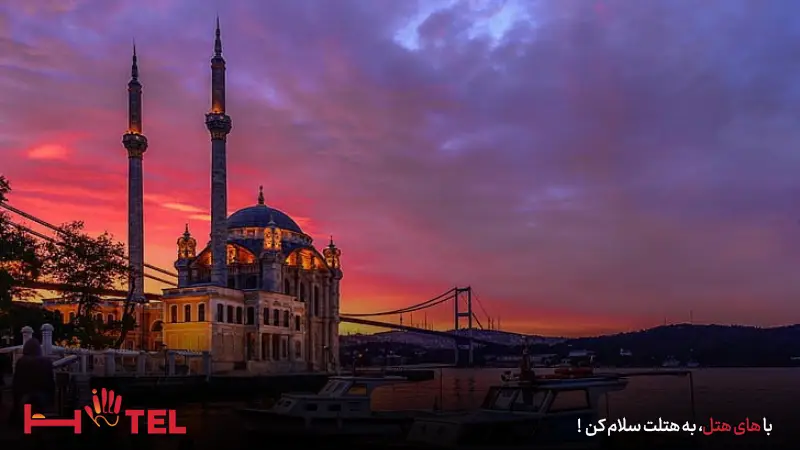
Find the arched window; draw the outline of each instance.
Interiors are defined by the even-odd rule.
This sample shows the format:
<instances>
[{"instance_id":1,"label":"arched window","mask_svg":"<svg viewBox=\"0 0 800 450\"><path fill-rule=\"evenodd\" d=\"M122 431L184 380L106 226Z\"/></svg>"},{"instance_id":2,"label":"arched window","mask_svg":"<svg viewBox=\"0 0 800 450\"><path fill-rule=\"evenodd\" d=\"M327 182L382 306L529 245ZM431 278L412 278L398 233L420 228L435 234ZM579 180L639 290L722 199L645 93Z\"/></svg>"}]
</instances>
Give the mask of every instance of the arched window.
<instances>
[{"instance_id":1,"label":"arched window","mask_svg":"<svg viewBox=\"0 0 800 450\"><path fill-rule=\"evenodd\" d=\"M299 315L297 316L295 316L295 329L296 331L300 331L301 329L301 319Z\"/></svg>"},{"instance_id":2,"label":"arched window","mask_svg":"<svg viewBox=\"0 0 800 450\"><path fill-rule=\"evenodd\" d=\"M184 322L191 322L191 305L188 304L184 306Z\"/></svg>"},{"instance_id":3,"label":"arched window","mask_svg":"<svg viewBox=\"0 0 800 450\"><path fill-rule=\"evenodd\" d=\"M290 283L288 279L287 279L285 280L284 281L284 294L289 295L290 295Z\"/></svg>"},{"instance_id":4,"label":"arched window","mask_svg":"<svg viewBox=\"0 0 800 450\"><path fill-rule=\"evenodd\" d=\"M300 295L299 293L300 301L301 301L305 302L306 298L306 289L305 283L301 283L300 286Z\"/></svg>"},{"instance_id":5,"label":"arched window","mask_svg":"<svg viewBox=\"0 0 800 450\"><path fill-rule=\"evenodd\" d=\"M319 288L316 284L314 287L313 310L313 316L319 316L320 314L320 297Z\"/></svg>"},{"instance_id":6,"label":"arched window","mask_svg":"<svg viewBox=\"0 0 800 450\"><path fill-rule=\"evenodd\" d=\"M115 318L114 314L108 314L107 317L107 323L110 325L114 323L115 319Z\"/></svg>"},{"instance_id":7,"label":"arched window","mask_svg":"<svg viewBox=\"0 0 800 450\"><path fill-rule=\"evenodd\" d=\"M226 316L227 314L226 321L228 323L234 323L234 307L230 305L228 305L226 309Z\"/></svg>"},{"instance_id":8,"label":"arched window","mask_svg":"<svg viewBox=\"0 0 800 450\"><path fill-rule=\"evenodd\" d=\"M270 324L269 319L269 308L263 308L263 323L264 325L268 325Z\"/></svg>"},{"instance_id":9,"label":"arched window","mask_svg":"<svg viewBox=\"0 0 800 450\"><path fill-rule=\"evenodd\" d=\"M217 304L216 319L217 322L224 322L224 305L220 304Z\"/></svg>"},{"instance_id":10,"label":"arched window","mask_svg":"<svg viewBox=\"0 0 800 450\"><path fill-rule=\"evenodd\" d=\"M69 312L69 321L70 323L74 322L76 316L75 312Z\"/></svg>"},{"instance_id":11,"label":"arched window","mask_svg":"<svg viewBox=\"0 0 800 450\"><path fill-rule=\"evenodd\" d=\"M171 305L170 310L170 322L173 323L177 323L178 321L178 309L177 305Z\"/></svg>"},{"instance_id":12,"label":"arched window","mask_svg":"<svg viewBox=\"0 0 800 450\"><path fill-rule=\"evenodd\" d=\"M206 319L205 318L205 304L200 303L202 304L198 304L198 321L203 323Z\"/></svg>"},{"instance_id":13,"label":"arched window","mask_svg":"<svg viewBox=\"0 0 800 450\"><path fill-rule=\"evenodd\" d=\"M243 311L242 307L237 307L236 310L236 323L238 324L242 324L243 320Z\"/></svg>"},{"instance_id":14,"label":"arched window","mask_svg":"<svg viewBox=\"0 0 800 450\"><path fill-rule=\"evenodd\" d=\"M247 320L246 324L250 325L254 325L255 323L255 311L254 307L248 307L247 310Z\"/></svg>"},{"instance_id":15,"label":"arched window","mask_svg":"<svg viewBox=\"0 0 800 450\"><path fill-rule=\"evenodd\" d=\"M280 324L280 311L276 309L274 310L273 311L273 325L275 326L279 326Z\"/></svg>"},{"instance_id":16,"label":"arched window","mask_svg":"<svg viewBox=\"0 0 800 450\"><path fill-rule=\"evenodd\" d=\"M290 325L289 320L290 322L290 316L289 311L284 311L283 316L283 326L288 328Z\"/></svg>"},{"instance_id":17,"label":"arched window","mask_svg":"<svg viewBox=\"0 0 800 450\"><path fill-rule=\"evenodd\" d=\"M95 321L102 323L103 321L103 315L101 313L97 313L95 316Z\"/></svg>"},{"instance_id":18,"label":"arched window","mask_svg":"<svg viewBox=\"0 0 800 450\"><path fill-rule=\"evenodd\" d=\"M151 331L154 332L161 332L163 329L163 322L160 320L155 320L151 326Z\"/></svg>"}]
</instances>

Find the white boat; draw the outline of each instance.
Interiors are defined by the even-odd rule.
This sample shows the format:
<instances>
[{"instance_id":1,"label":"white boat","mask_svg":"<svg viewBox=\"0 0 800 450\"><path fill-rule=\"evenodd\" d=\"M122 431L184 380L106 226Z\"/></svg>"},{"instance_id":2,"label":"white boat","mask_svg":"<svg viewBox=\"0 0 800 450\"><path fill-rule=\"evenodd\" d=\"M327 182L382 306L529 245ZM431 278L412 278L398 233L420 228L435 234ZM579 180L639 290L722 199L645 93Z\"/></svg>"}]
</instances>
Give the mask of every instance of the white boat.
<instances>
[{"instance_id":1,"label":"white boat","mask_svg":"<svg viewBox=\"0 0 800 450\"><path fill-rule=\"evenodd\" d=\"M674 356L670 356L662 362L662 367L669 368L673 368L680 367L681 365L680 361L673 357Z\"/></svg>"},{"instance_id":2,"label":"white boat","mask_svg":"<svg viewBox=\"0 0 800 450\"><path fill-rule=\"evenodd\" d=\"M373 411L371 407L371 395L378 387L408 382L408 378L396 376L373 377L355 376L337 376L330 378L325 386L316 394L284 394L270 409L245 409L238 411L244 419L246 429L250 432L261 433L271 436L284 435L291 438L296 442L299 436L308 440L322 440L328 444L333 440L359 438L378 436L388 438L394 437L403 438L413 422L415 415L424 414L424 411Z\"/></svg>"},{"instance_id":3,"label":"white boat","mask_svg":"<svg viewBox=\"0 0 800 450\"><path fill-rule=\"evenodd\" d=\"M621 374L589 374L584 367L579 373L539 377L527 382L511 382L491 388L485 398L483 406L476 412L443 414L416 418L407 437L407 447L476 449L529 448L580 448L600 446L603 440L578 431L579 423L594 424L599 418L600 400L609 393L625 389L630 377L648 375L691 375L689 371L665 371Z\"/></svg>"}]
</instances>

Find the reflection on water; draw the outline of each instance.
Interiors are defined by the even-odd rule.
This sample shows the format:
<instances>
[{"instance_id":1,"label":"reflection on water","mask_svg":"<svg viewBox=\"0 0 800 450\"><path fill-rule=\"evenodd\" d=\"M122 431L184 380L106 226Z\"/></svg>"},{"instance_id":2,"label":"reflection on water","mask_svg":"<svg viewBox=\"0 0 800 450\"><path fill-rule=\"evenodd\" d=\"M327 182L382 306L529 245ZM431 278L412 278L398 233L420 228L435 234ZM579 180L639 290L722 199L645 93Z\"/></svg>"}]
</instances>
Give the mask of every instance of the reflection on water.
<instances>
[{"instance_id":1,"label":"reflection on water","mask_svg":"<svg viewBox=\"0 0 800 450\"><path fill-rule=\"evenodd\" d=\"M769 417L794 409L794 400L800 398L800 386L797 382L800 372L798 368L779 368L775 369L697 369L693 371L696 412L698 420L710 417L733 420L748 417ZM487 390L493 385L498 385L504 369L441 369L436 372L436 379L424 382L387 386L377 389L373 397L373 408L377 410L428 409L438 403L446 410L470 409L479 407ZM607 409L612 418L626 417L630 419L645 420L661 417L665 419L688 420L691 416L690 390L688 377L632 377L626 390L609 394L607 406L604 402L600 410L603 415Z\"/></svg>"},{"instance_id":2,"label":"reflection on water","mask_svg":"<svg viewBox=\"0 0 800 450\"><path fill-rule=\"evenodd\" d=\"M791 416L796 401L800 396L800 369L694 369L696 415L697 422L706 423L710 417L737 423L747 417L760 420L765 417L772 422L776 433L791 429ZM434 380L381 387L373 395L373 409L380 410L429 409L438 405L447 410L471 409L479 407L488 388L499 383L503 369L441 369ZM666 420L683 422L692 418L688 377L643 377L632 378L627 389L609 394L608 404L601 404L600 412L603 417L607 408L612 419L625 417L630 421L641 422L661 417ZM239 432L240 426L233 411L242 404L216 404L204 411L197 407L186 407L179 411L179 421L186 424L191 434L201 429L208 440L231 446L244 436ZM254 400L260 400L256 394Z\"/></svg>"}]
</instances>

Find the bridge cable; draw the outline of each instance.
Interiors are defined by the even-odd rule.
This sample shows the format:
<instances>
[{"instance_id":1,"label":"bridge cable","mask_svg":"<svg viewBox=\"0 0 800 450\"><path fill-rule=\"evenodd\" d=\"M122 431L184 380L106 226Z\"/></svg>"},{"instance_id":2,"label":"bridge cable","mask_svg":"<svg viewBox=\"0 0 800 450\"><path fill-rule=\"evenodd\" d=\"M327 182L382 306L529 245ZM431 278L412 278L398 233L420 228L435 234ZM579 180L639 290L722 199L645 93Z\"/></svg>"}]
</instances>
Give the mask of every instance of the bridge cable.
<instances>
[{"instance_id":1,"label":"bridge cable","mask_svg":"<svg viewBox=\"0 0 800 450\"><path fill-rule=\"evenodd\" d=\"M396 310L372 313L356 314L351 314L341 313L342 316L355 317L368 317L375 316L394 315L417 311L422 309L426 309L452 299L455 288L451 288L451 289L429 300L404 308Z\"/></svg>"},{"instance_id":2,"label":"bridge cable","mask_svg":"<svg viewBox=\"0 0 800 450\"><path fill-rule=\"evenodd\" d=\"M37 223L58 233L67 234L63 229L22 211L8 204L9 203L0 202L0 207L4 208L12 212ZM172 276L178 278L177 274L156 266L144 263L144 266L151 269L166 275Z\"/></svg>"}]
</instances>

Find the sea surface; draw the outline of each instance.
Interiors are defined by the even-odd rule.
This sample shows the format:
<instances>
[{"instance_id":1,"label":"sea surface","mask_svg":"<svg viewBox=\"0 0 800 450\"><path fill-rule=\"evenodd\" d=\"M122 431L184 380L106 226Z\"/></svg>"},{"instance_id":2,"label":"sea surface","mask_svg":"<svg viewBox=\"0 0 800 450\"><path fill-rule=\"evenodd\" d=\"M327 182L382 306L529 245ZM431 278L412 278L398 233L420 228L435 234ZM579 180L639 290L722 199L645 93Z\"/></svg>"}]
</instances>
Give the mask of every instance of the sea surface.
<instances>
[{"instance_id":1,"label":"sea surface","mask_svg":"<svg viewBox=\"0 0 800 450\"><path fill-rule=\"evenodd\" d=\"M710 420L729 422L733 427L748 418L761 424L765 418L773 427L769 440L775 442L797 432L800 419L796 404L800 398L800 368L771 368L735 369L699 368L692 370L695 410L693 420L690 383L687 377L664 376L660 377L633 377L625 390L609 394L607 403L601 405L600 416L615 420L624 418L631 424L662 420L683 424L689 420L698 425L708 425ZM500 384L500 375L507 369L437 369L435 380L381 387L373 395L373 410L431 409L437 406L445 410L465 410L479 407L487 391L491 386ZM232 445L242 437L235 411L242 404L213 404L204 410L190 406L178 411L190 431L200 429L207 433L204 442ZM270 401L254 393L252 402Z\"/></svg>"}]
</instances>

